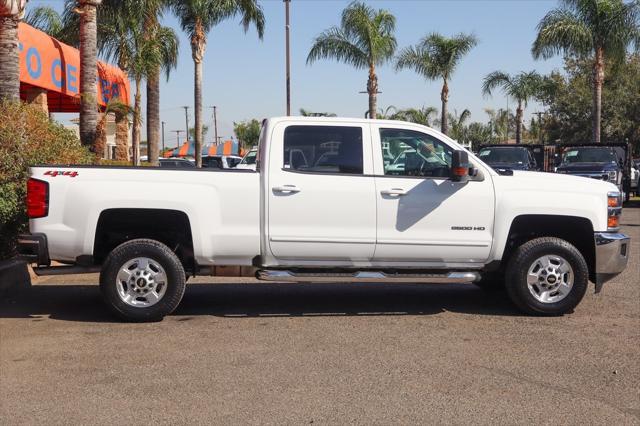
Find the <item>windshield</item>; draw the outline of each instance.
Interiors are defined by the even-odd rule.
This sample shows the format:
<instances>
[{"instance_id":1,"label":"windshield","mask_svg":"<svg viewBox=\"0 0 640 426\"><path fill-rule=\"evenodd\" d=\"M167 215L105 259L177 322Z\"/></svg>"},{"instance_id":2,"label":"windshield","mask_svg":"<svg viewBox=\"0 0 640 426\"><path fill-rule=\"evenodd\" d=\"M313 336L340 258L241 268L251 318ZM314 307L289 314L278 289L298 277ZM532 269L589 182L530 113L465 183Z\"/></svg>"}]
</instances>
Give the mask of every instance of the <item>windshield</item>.
<instances>
[{"instance_id":1,"label":"windshield","mask_svg":"<svg viewBox=\"0 0 640 426\"><path fill-rule=\"evenodd\" d=\"M493 147L491 148L484 148L478 154L480 159L487 163L515 163L522 164L528 161L527 150L523 148L499 148Z\"/></svg>"},{"instance_id":2,"label":"windshield","mask_svg":"<svg viewBox=\"0 0 640 426\"><path fill-rule=\"evenodd\" d=\"M616 163L616 156L613 150L606 148L589 147L587 148L573 148L566 151L563 157L563 163L576 163L609 162Z\"/></svg>"},{"instance_id":3,"label":"windshield","mask_svg":"<svg viewBox=\"0 0 640 426\"><path fill-rule=\"evenodd\" d=\"M253 150L246 154L246 155L239 164L244 164L251 165L256 163L257 151Z\"/></svg>"}]
</instances>

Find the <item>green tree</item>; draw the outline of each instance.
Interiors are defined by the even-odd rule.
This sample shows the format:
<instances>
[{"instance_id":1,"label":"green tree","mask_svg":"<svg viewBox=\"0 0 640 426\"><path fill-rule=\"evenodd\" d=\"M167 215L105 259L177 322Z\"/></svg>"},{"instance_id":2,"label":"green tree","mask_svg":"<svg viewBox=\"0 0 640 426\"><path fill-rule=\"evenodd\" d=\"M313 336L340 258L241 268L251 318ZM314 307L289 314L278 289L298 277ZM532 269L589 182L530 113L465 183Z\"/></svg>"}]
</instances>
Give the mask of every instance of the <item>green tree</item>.
<instances>
[{"instance_id":1,"label":"green tree","mask_svg":"<svg viewBox=\"0 0 640 426\"><path fill-rule=\"evenodd\" d=\"M561 0L561 6L549 12L538 25L538 34L531 50L535 58L549 58L559 53L571 56L591 58L593 77L592 115L593 119L592 132L592 141L597 144L601 142L602 90L605 74L605 65L607 61L619 61L623 59L629 46L634 43L636 50L640 49L640 2L636 0L626 3L621 0Z\"/></svg>"},{"instance_id":2,"label":"green tree","mask_svg":"<svg viewBox=\"0 0 640 426\"><path fill-rule=\"evenodd\" d=\"M435 123L434 119L438 112L437 108L433 107L423 107L421 108L409 108L397 111L391 118L397 120L405 121L423 125L431 127Z\"/></svg>"},{"instance_id":3,"label":"green tree","mask_svg":"<svg viewBox=\"0 0 640 426\"><path fill-rule=\"evenodd\" d=\"M368 69L367 91L369 98L369 118L376 119L377 109L378 79L375 68L382 65L393 57L397 44L394 34L396 21L394 16L387 10L376 10L356 0L343 10L340 27L335 26L326 30L316 37L307 57L307 64L311 64L319 59L327 59L332 58L351 65L357 69Z\"/></svg>"},{"instance_id":4,"label":"green tree","mask_svg":"<svg viewBox=\"0 0 640 426\"><path fill-rule=\"evenodd\" d=\"M195 127L190 127L189 130L189 134L190 140L195 140ZM210 128L206 125L203 125L202 128L202 134L204 140L205 138L205 137L209 129Z\"/></svg>"},{"instance_id":5,"label":"green tree","mask_svg":"<svg viewBox=\"0 0 640 426\"><path fill-rule=\"evenodd\" d=\"M52 37L67 44L75 45L77 42L77 37L71 37L71 27L63 20L63 16L54 9L48 6L38 6L29 10L24 18L24 22L46 33Z\"/></svg>"},{"instance_id":6,"label":"green tree","mask_svg":"<svg viewBox=\"0 0 640 426\"><path fill-rule=\"evenodd\" d=\"M109 8L110 13L105 15L104 24L101 28L101 50L106 57L117 60L120 67L128 73L135 86L132 141L133 161L136 166L140 164L141 107L141 82L151 73L155 72L159 66L164 68L168 75L170 69L175 66L178 53L178 37L170 27L157 26L152 28L148 27L148 13L153 10L145 7L146 0L112 0L107 4L106 0L104 6Z\"/></svg>"},{"instance_id":7,"label":"green tree","mask_svg":"<svg viewBox=\"0 0 640 426\"><path fill-rule=\"evenodd\" d=\"M303 108L300 108L299 111L300 115L304 117L336 117L336 113L322 112L312 112Z\"/></svg>"},{"instance_id":8,"label":"green tree","mask_svg":"<svg viewBox=\"0 0 640 426\"><path fill-rule=\"evenodd\" d=\"M464 109L459 115L454 109L454 113L448 113L448 120L451 124L450 132L449 136L455 140L461 143L466 143L467 141L468 125L466 124L471 115L471 113L468 109Z\"/></svg>"},{"instance_id":9,"label":"green tree","mask_svg":"<svg viewBox=\"0 0 640 426\"><path fill-rule=\"evenodd\" d=\"M195 154L197 167L202 167L201 153L203 140L202 131L202 63L206 47L208 33L217 25L226 20L240 15L242 24L246 33L251 23L255 25L258 35L262 39L264 31L265 19L262 9L256 0L172 0L172 9L180 21L182 28L190 39L192 56L194 63L194 88L195 126L196 130L195 139Z\"/></svg>"},{"instance_id":10,"label":"green tree","mask_svg":"<svg viewBox=\"0 0 640 426\"><path fill-rule=\"evenodd\" d=\"M484 79L482 89L483 93L490 96L495 88L501 88L505 95L512 98L517 102L516 115L516 144L521 143L522 135L522 125L524 109L527 105L529 100L540 93L543 82L542 76L535 72L524 72L514 75L509 75L503 72L496 71L487 75Z\"/></svg>"},{"instance_id":11,"label":"green tree","mask_svg":"<svg viewBox=\"0 0 640 426\"><path fill-rule=\"evenodd\" d=\"M453 73L463 57L479 42L474 35L462 34L449 38L434 32L425 37L415 46L405 48L398 55L396 61L396 70L411 69L428 80L434 80L441 79L443 83L441 94L442 107L440 120L442 133L448 134L448 112L447 108L449 97L449 88L448 83Z\"/></svg>"},{"instance_id":12,"label":"green tree","mask_svg":"<svg viewBox=\"0 0 640 426\"><path fill-rule=\"evenodd\" d=\"M249 149L254 146L258 145L259 138L261 129L261 122L255 119L238 122L234 122L234 132L241 148Z\"/></svg>"},{"instance_id":13,"label":"green tree","mask_svg":"<svg viewBox=\"0 0 640 426\"><path fill-rule=\"evenodd\" d=\"M591 109L592 89L591 83L592 63L590 59L566 59L563 73L555 72L546 77L548 89L540 99L547 108L548 113L543 120L544 127L543 132L545 139L551 142L572 143L584 143L591 140L592 135L590 125L592 121ZM630 141L640 152L640 96L630 96L631 93L640 93L640 54L633 54L620 64L607 64L602 96L603 112L601 142L610 143Z\"/></svg>"}]
</instances>

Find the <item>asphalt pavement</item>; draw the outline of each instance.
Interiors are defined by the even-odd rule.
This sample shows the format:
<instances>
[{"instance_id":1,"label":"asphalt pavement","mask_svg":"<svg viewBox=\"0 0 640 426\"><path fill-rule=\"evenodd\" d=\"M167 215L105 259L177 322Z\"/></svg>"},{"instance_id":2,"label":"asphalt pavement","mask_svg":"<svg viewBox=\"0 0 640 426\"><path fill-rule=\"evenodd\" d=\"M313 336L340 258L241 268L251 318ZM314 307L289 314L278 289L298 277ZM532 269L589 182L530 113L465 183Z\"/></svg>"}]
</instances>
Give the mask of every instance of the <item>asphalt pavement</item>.
<instances>
[{"instance_id":1,"label":"asphalt pavement","mask_svg":"<svg viewBox=\"0 0 640 426\"><path fill-rule=\"evenodd\" d=\"M126 324L115 321L101 302L96 275L49 277L38 280L28 292L0 299L0 425L42 424L424 424L640 424L640 202L624 210L622 231L632 236L631 261L625 272L604 286L603 294L593 295L593 286L573 314L552 318L526 317L514 309L504 294L488 294L472 285L324 284L320 285L272 284L238 278L199 278L189 285L179 310L158 324Z\"/></svg>"}]
</instances>

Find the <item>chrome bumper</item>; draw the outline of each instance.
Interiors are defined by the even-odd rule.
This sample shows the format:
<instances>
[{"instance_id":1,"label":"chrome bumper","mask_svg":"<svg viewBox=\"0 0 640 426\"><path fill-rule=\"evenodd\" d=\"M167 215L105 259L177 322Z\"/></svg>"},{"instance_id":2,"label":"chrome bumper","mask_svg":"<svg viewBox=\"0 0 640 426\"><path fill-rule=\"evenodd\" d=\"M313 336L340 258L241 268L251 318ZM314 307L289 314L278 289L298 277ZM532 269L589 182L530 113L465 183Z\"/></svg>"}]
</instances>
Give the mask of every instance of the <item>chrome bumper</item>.
<instances>
[{"instance_id":1,"label":"chrome bumper","mask_svg":"<svg viewBox=\"0 0 640 426\"><path fill-rule=\"evenodd\" d=\"M616 233L597 232L594 234L595 242L595 275L596 293L600 291L603 284L618 275L626 268L629 256L630 244L630 238L624 234Z\"/></svg>"}]
</instances>

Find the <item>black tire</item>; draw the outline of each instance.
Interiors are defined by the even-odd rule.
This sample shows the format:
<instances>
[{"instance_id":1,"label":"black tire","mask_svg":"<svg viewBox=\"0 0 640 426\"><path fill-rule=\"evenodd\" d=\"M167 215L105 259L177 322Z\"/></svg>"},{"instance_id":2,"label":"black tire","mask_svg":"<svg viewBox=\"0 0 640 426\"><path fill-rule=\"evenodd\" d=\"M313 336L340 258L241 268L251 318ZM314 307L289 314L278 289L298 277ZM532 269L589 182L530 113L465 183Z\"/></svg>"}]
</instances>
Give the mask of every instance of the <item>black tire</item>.
<instances>
[{"instance_id":1,"label":"black tire","mask_svg":"<svg viewBox=\"0 0 640 426\"><path fill-rule=\"evenodd\" d=\"M528 314L554 316L572 312L585 295L588 285L588 268L583 256L576 247L564 240L552 237L544 237L531 240L518 247L510 259L506 271L506 288L511 301L522 311ZM572 288L564 298L554 303L547 303L537 300L531 293L527 284L527 276L529 269L536 260L544 255L555 255L560 256L567 261L573 270L574 280Z\"/></svg>"},{"instance_id":2,"label":"black tire","mask_svg":"<svg viewBox=\"0 0 640 426\"><path fill-rule=\"evenodd\" d=\"M107 257L102 266L100 277L100 289L106 303L116 316L124 320L134 322L152 322L162 320L164 316L174 311L183 297L186 285L185 271L178 257L165 245L157 241L148 239L136 239L124 243L115 248ZM121 267L129 261L139 257L146 257L160 264L166 274L167 279L165 293L154 305L146 307L139 307L131 306L124 302L119 295L116 285L116 280Z\"/></svg>"}]
</instances>

